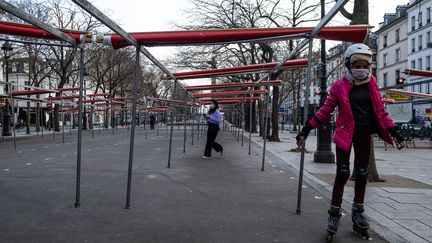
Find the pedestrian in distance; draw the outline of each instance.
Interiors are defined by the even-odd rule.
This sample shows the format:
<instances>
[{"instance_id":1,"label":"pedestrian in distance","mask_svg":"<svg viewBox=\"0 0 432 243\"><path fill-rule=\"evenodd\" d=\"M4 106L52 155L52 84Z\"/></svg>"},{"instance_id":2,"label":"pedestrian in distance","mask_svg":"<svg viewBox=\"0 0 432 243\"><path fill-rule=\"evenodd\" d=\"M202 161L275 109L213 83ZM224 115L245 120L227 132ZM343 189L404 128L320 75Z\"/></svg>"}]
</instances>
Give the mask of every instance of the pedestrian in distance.
<instances>
[{"instance_id":1,"label":"pedestrian in distance","mask_svg":"<svg viewBox=\"0 0 432 243\"><path fill-rule=\"evenodd\" d=\"M156 117L152 112L150 115L150 126L151 130L154 130L156 122Z\"/></svg>"},{"instance_id":2,"label":"pedestrian in distance","mask_svg":"<svg viewBox=\"0 0 432 243\"><path fill-rule=\"evenodd\" d=\"M328 221L326 226L329 242L337 231L341 214L341 209L344 187L350 176L350 170L349 163L351 150L353 146L355 155L354 162L355 193L352 206L352 214L353 230L364 238L369 239L368 229L370 224L364 215L364 199L368 175L368 167L371 149L371 134L377 134L385 141L401 149L405 147L404 138L400 135L399 130L385 109L375 77L371 75L372 52L369 47L363 44L355 44L348 47L344 55L344 63L347 69L343 78L334 82L329 91L329 95L323 105L306 123L296 138L298 147L301 147L311 130L318 127L324 122L328 121L333 111L338 107L338 115L333 140L336 145L336 159L337 166L333 189Z\"/></svg>"},{"instance_id":3,"label":"pedestrian in distance","mask_svg":"<svg viewBox=\"0 0 432 243\"><path fill-rule=\"evenodd\" d=\"M207 113L203 115L207 121L208 125L207 138L203 159L211 159L211 152L213 148L216 152L220 152L222 157L223 151L223 147L219 143L215 142L217 135L220 129L219 124L221 120L221 115L219 109L218 103L216 100L212 100L213 105L212 105Z\"/></svg>"}]
</instances>

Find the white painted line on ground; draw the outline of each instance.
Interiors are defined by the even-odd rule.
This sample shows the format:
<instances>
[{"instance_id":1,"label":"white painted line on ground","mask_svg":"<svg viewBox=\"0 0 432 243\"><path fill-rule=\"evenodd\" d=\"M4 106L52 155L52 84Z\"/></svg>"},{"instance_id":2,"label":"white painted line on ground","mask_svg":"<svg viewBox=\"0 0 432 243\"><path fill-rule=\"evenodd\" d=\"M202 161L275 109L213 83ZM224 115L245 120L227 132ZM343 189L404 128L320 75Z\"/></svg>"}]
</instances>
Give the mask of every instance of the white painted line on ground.
<instances>
[{"instance_id":1,"label":"white painted line on ground","mask_svg":"<svg viewBox=\"0 0 432 243\"><path fill-rule=\"evenodd\" d=\"M26 163L27 166L31 165L33 163Z\"/></svg>"},{"instance_id":2,"label":"white painted line on ground","mask_svg":"<svg viewBox=\"0 0 432 243\"><path fill-rule=\"evenodd\" d=\"M11 169L5 169L2 171L9 171Z\"/></svg>"}]
</instances>

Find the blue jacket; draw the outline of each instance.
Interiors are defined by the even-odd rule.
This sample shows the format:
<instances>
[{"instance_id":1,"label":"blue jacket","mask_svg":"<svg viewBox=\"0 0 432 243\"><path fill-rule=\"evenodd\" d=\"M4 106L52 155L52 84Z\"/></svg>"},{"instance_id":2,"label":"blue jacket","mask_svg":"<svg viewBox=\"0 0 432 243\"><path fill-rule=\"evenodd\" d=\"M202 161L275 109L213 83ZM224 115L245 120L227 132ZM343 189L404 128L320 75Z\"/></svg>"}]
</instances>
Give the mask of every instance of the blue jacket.
<instances>
[{"instance_id":1,"label":"blue jacket","mask_svg":"<svg viewBox=\"0 0 432 243\"><path fill-rule=\"evenodd\" d=\"M219 124L221 120L221 114L217 108L213 113L210 114L207 120L210 123Z\"/></svg>"}]
</instances>

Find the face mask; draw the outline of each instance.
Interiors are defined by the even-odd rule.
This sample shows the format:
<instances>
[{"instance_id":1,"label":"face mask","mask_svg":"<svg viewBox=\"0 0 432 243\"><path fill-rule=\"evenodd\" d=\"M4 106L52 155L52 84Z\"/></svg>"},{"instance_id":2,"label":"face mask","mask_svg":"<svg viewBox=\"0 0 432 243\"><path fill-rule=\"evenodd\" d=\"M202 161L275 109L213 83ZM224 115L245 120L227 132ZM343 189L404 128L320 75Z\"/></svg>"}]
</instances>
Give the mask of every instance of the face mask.
<instances>
[{"instance_id":1,"label":"face mask","mask_svg":"<svg viewBox=\"0 0 432 243\"><path fill-rule=\"evenodd\" d=\"M354 79L359 80L364 80L369 77L370 71L370 69L350 69L350 71Z\"/></svg>"}]
</instances>

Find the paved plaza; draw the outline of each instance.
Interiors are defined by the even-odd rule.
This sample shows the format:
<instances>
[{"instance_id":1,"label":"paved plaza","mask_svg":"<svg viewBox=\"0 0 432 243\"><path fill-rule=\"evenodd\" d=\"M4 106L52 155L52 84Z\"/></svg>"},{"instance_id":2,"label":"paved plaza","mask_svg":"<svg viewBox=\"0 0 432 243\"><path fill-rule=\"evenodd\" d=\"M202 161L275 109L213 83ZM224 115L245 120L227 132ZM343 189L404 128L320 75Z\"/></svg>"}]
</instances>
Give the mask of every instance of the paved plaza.
<instances>
[{"instance_id":1,"label":"paved plaza","mask_svg":"<svg viewBox=\"0 0 432 243\"><path fill-rule=\"evenodd\" d=\"M366 213L372 221L372 228L389 241L394 242L432 242L432 143L426 140L416 142L416 149L410 143L408 149L398 150L390 146L385 149L382 141L375 141L375 154L377 167L381 178L387 181L383 183L369 183L367 188L365 201L366 207ZM314 188L320 191L329 198L331 194L333 180L336 169L336 164L322 164L313 162L313 153L316 149L316 136L311 131L311 135L307 140L306 149L313 152L305 154L305 181ZM267 142L268 156L274 160L280 160L286 162L292 172L298 173L300 154L288 151L295 147L295 134L286 131L280 133L281 143ZM353 196L352 182L345 190L343 207L349 213ZM252 138L255 146L254 150L260 152L263 143L263 139L254 134ZM351 172L354 157L352 153L351 160ZM336 150L333 143L333 152Z\"/></svg>"},{"instance_id":2,"label":"paved plaza","mask_svg":"<svg viewBox=\"0 0 432 243\"><path fill-rule=\"evenodd\" d=\"M152 130L137 129L135 144L135 160L133 166L131 209L125 209L129 140L128 129L124 128L114 131L95 131L93 139L90 131L84 131L80 198L81 208L72 208L75 201L76 154L76 131L66 134L63 144L61 134L40 136L18 136L17 152L13 147L13 140L8 138L0 142L0 242L323 242L326 238L325 226L329 200L324 194L304 183L301 215L296 214L298 178L285 161L267 159L265 171L261 171L261 158L255 145L253 154L248 156L248 145L242 146L230 131L221 131L217 139L225 148L223 156L214 153L211 160L201 160L206 136L194 137L194 146L188 129L186 153L183 153L183 131L176 127L174 131L173 152L171 168L167 168L169 134L166 129ZM351 218L344 216L338 233L333 242L364 242L351 229ZM374 242L386 242L372 231Z\"/></svg>"}]
</instances>

